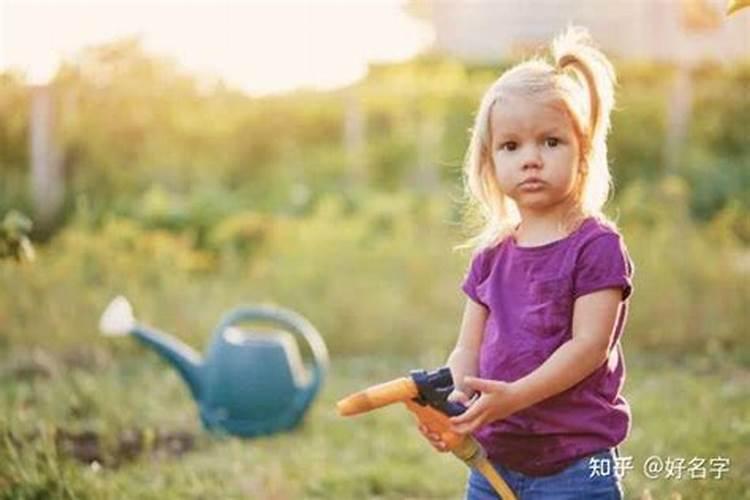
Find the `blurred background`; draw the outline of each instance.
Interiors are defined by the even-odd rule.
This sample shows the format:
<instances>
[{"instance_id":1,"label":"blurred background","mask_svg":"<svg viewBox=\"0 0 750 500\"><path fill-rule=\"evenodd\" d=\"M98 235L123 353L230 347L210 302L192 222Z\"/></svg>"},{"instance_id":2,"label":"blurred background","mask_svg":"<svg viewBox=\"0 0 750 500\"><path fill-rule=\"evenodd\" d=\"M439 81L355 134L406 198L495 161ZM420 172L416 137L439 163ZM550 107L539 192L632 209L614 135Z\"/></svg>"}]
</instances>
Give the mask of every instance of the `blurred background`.
<instances>
[{"instance_id":1,"label":"blurred background","mask_svg":"<svg viewBox=\"0 0 750 500\"><path fill-rule=\"evenodd\" d=\"M367 2L41 1L0 1L0 450L0 498L457 498L463 488L464 466L429 451L402 410L345 423L333 416L333 403L348 391L399 376L411 368L440 366L455 341L464 296L458 289L471 255L453 249L466 239L461 168L473 115L484 90L511 64L541 51L570 22L586 26L616 66L619 83L608 152L616 189L606 211L619 225L636 266L635 287L624 343L629 372L625 393L634 408L633 430L623 449L636 466L625 478L626 491L635 498L750 498L750 348L748 340L750 290L750 8L727 16L724 0L371 1ZM208 437L199 429L192 401L174 372L133 342L98 337L98 316L112 297L122 292L133 301L137 316L202 349L223 311L241 303L273 302L299 311L320 329L333 356L330 381L304 427L290 434L246 442ZM723 478L646 477L640 469L650 455L731 460Z\"/></svg>"}]
</instances>

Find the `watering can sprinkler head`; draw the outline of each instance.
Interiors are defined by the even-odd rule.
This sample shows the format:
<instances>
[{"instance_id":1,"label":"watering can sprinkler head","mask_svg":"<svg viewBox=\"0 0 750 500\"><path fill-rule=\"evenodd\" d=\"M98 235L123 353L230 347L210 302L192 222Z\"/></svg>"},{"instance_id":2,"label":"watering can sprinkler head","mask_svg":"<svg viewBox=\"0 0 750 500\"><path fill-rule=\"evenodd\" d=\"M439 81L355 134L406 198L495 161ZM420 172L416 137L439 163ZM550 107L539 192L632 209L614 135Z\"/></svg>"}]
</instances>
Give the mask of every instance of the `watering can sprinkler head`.
<instances>
[{"instance_id":1,"label":"watering can sprinkler head","mask_svg":"<svg viewBox=\"0 0 750 500\"><path fill-rule=\"evenodd\" d=\"M102 334L108 336L121 336L126 335L134 328L136 324L132 308L128 300L124 296L120 295L113 299L105 310L100 319L99 325L99 329Z\"/></svg>"}]
</instances>

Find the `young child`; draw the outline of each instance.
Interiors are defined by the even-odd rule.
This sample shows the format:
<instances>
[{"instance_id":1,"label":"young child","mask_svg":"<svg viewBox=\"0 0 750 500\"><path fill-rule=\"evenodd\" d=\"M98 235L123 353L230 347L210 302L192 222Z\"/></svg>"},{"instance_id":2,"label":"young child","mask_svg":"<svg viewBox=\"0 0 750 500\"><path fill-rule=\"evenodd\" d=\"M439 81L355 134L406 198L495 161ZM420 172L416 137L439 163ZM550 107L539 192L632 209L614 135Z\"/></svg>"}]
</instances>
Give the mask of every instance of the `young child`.
<instances>
[{"instance_id":1,"label":"young child","mask_svg":"<svg viewBox=\"0 0 750 500\"><path fill-rule=\"evenodd\" d=\"M623 493L615 470L616 447L628 435L631 417L628 404L621 394L625 372L620 338L626 319L633 267L620 234L601 212L611 186L605 146L613 100L614 72L607 58L591 45L585 29L570 28L552 43L554 65L538 59L524 62L505 72L485 93L478 111L465 164L466 185L483 218L483 229L470 243L476 250L462 289L468 295L458 341L447 362L453 373L456 389L450 398L470 406L464 414L451 419L455 432L474 434L488 452L489 458L520 499L620 499ZM472 471L465 496L470 500L498 498L481 474ZM422 426L421 430L438 450L446 448L437 435Z\"/></svg>"}]
</instances>

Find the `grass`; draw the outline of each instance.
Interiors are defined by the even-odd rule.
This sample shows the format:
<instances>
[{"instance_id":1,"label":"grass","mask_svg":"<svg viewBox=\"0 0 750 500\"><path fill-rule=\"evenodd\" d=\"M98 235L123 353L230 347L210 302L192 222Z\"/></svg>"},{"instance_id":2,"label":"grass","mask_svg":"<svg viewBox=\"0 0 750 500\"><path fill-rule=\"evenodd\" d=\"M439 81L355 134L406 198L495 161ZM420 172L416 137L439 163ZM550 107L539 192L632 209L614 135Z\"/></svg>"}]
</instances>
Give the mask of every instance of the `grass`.
<instances>
[{"instance_id":1,"label":"grass","mask_svg":"<svg viewBox=\"0 0 750 500\"><path fill-rule=\"evenodd\" d=\"M252 440L209 435L200 429L195 407L177 374L149 354L114 359L108 351L89 349L52 355L38 351L6 354L0 379L0 411L2 431L0 446L0 498L27 499L56 498L110 498L169 499L187 498L342 499L453 499L461 496L467 469L451 456L434 453L416 432L410 415L400 405L355 418L343 420L335 415L335 401L354 390L404 374L413 367L433 367L440 363L440 355L431 352L418 358L361 357L335 358L325 388L301 426L293 432ZM629 356L626 392L634 410L634 427L621 453L632 457L635 468L624 477L627 498L640 498L647 489L652 498L738 499L750 498L750 383L750 370L737 365L724 365L703 356L675 361L634 353ZM731 470L723 479L647 479L639 469L650 455L690 458L729 457Z\"/></svg>"}]
</instances>

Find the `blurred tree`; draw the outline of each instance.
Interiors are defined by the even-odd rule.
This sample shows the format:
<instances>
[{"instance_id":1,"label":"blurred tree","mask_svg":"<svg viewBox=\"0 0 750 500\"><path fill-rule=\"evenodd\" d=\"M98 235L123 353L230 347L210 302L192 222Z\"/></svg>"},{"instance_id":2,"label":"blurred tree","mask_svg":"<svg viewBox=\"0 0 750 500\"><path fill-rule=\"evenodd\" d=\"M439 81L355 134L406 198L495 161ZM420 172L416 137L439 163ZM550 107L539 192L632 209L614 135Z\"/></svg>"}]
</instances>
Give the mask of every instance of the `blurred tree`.
<instances>
[{"instance_id":1,"label":"blurred tree","mask_svg":"<svg viewBox=\"0 0 750 500\"><path fill-rule=\"evenodd\" d=\"M63 165L57 141L56 134L54 103L54 86L47 84L31 86L31 107L29 132L30 136L31 179L32 201L34 209L34 215L38 222L39 229L46 234L52 229L62 206L65 191Z\"/></svg>"}]
</instances>

